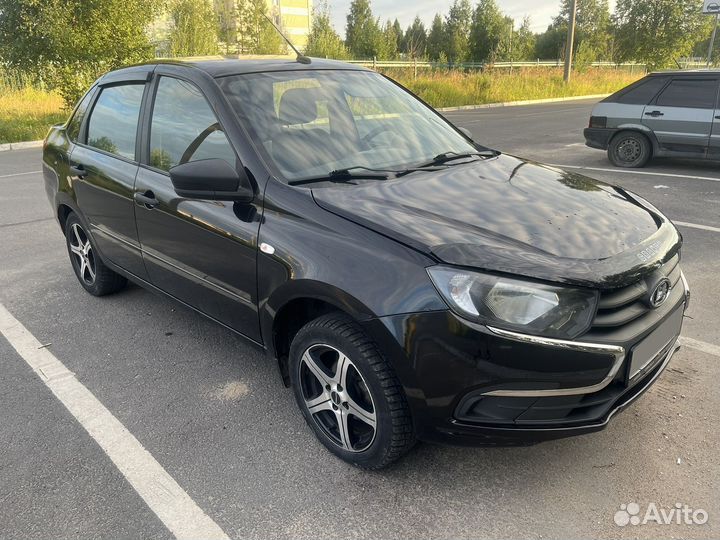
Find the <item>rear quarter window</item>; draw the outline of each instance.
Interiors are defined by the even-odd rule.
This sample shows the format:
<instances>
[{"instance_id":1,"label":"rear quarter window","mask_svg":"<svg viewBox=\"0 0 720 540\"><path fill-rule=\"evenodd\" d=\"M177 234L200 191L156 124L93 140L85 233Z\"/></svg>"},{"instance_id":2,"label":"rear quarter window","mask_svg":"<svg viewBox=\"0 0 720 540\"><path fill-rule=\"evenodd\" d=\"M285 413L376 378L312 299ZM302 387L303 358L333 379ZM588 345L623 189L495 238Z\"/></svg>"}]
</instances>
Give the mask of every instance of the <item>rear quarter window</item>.
<instances>
[{"instance_id":1,"label":"rear quarter window","mask_svg":"<svg viewBox=\"0 0 720 540\"><path fill-rule=\"evenodd\" d=\"M94 93L94 89L90 89L82 99L76 108L74 113L66 128L66 132L70 140L74 142L78 140L82 123Z\"/></svg>"},{"instance_id":2,"label":"rear quarter window","mask_svg":"<svg viewBox=\"0 0 720 540\"><path fill-rule=\"evenodd\" d=\"M649 103L667 83L668 77L646 77L646 78L614 94L607 99L608 102L627 104L645 105Z\"/></svg>"}]
</instances>

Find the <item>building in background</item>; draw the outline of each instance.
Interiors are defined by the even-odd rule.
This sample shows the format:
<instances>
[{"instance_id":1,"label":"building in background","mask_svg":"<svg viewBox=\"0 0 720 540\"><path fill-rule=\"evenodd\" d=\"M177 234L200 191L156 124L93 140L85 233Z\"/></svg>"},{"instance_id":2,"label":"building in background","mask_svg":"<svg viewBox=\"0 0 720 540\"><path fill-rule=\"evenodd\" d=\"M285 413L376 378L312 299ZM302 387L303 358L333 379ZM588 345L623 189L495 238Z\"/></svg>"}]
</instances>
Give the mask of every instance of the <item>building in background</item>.
<instances>
[{"instance_id":1,"label":"building in background","mask_svg":"<svg viewBox=\"0 0 720 540\"><path fill-rule=\"evenodd\" d=\"M305 48L312 23L312 0L267 0L271 11L276 16L276 22L282 29L295 46L301 49Z\"/></svg>"}]
</instances>

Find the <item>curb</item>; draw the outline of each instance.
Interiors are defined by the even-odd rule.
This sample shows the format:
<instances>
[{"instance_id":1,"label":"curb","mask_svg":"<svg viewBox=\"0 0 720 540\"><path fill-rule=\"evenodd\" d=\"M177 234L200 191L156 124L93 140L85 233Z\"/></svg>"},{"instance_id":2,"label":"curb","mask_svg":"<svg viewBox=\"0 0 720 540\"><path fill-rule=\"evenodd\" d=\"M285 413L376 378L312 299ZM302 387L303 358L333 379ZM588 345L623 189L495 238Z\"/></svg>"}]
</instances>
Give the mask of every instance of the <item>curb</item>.
<instances>
[{"instance_id":1,"label":"curb","mask_svg":"<svg viewBox=\"0 0 720 540\"><path fill-rule=\"evenodd\" d=\"M43 140L37 140L35 141L27 141L10 143L0 144L0 152L5 151L26 149L33 148L41 147L43 143Z\"/></svg>"},{"instance_id":2,"label":"curb","mask_svg":"<svg viewBox=\"0 0 720 540\"><path fill-rule=\"evenodd\" d=\"M436 110L443 112L461 111L466 110L484 109L506 107L531 105L549 103L566 102L593 99L599 99L607 97L612 94L597 94L593 95L577 96L555 98L548 98L533 100L516 101L500 103L495 103L438 108Z\"/></svg>"},{"instance_id":3,"label":"curb","mask_svg":"<svg viewBox=\"0 0 720 540\"><path fill-rule=\"evenodd\" d=\"M574 101L590 99L600 99L608 96L611 94L597 94L595 95L576 96L557 98L548 98L533 100L514 101L501 103L495 103L438 108L436 110L442 112L446 112L493 108L517 106ZM41 147L43 143L42 139L34 141L28 141L0 144L0 152L5 151L16 150Z\"/></svg>"}]
</instances>

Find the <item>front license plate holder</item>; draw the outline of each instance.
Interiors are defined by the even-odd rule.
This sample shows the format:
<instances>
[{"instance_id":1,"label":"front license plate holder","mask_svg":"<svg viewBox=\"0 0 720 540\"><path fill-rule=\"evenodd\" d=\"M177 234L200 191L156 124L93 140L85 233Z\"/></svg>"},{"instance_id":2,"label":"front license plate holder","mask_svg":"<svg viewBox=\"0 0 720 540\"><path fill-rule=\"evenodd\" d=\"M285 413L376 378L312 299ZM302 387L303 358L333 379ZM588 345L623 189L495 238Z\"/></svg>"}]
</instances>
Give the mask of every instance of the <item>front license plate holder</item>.
<instances>
[{"instance_id":1,"label":"front license plate holder","mask_svg":"<svg viewBox=\"0 0 720 540\"><path fill-rule=\"evenodd\" d=\"M680 334L684 311L682 307L677 310L657 328L643 340L632 349L630 364L628 375L630 381L651 366L657 358L659 354L665 350L670 345L675 342Z\"/></svg>"}]
</instances>

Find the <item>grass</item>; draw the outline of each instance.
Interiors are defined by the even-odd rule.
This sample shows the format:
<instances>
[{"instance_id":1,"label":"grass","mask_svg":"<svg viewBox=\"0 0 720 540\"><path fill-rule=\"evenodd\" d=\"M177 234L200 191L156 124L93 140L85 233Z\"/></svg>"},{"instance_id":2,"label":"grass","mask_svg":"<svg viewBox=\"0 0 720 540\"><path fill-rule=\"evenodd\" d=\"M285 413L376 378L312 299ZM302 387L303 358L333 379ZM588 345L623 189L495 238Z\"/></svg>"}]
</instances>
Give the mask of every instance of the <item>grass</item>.
<instances>
[{"instance_id":1,"label":"grass","mask_svg":"<svg viewBox=\"0 0 720 540\"><path fill-rule=\"evenodd\" d=\"M69 113L65 110L62 98L56 93L45 90L29 82L22 77L9 75L0 71L0 144L12 142L35 140L44 138L50 126L65 121Z\"/></svg>"},{"instance_id":2,"label":"grass","mask_svg":"<svg viewBox=\"0 0 720 540\"><path fill-rule=\"evenodd\" d=\"M415 79L411 69L385 70L386 74L400 82L435 107L445 107L524 100L611 93L638 79L643 74L604 68L593 68L581 73L574 72L569 86L564 84L561 69L543 68L525 68L512 71L498 69L482 73L451 70L420 71ZM51 125L65 121L69 113L64 107L63 101L57 93L45 90L19 76L12 76L0 71L0 144L4 143L42 139Z\"/></svg>"},{"instance_id":3,"label":"grass","mask_svg":"<svg viewBox=\"0 0 720 540\"><path fill-rule=\"evenodd\" d=\"M562 70L551 68L524 68L515 70L511 73L507 69L488 71L483 73L440 70L429 72L419 71L417 79L413 78L412 70L386 70L385 74L395 79L435 107L447 107L527 100L613 93L641 77L642 73L603 68L593 68L581 73L573 73L569 85L564 84Z\"/></svg>"}]
</instances>

